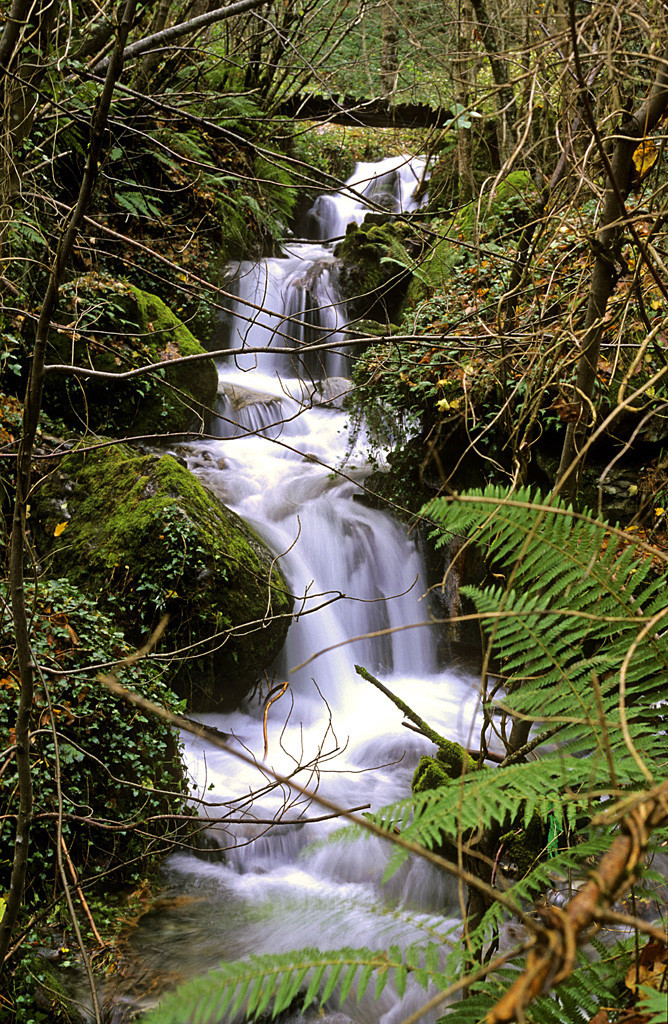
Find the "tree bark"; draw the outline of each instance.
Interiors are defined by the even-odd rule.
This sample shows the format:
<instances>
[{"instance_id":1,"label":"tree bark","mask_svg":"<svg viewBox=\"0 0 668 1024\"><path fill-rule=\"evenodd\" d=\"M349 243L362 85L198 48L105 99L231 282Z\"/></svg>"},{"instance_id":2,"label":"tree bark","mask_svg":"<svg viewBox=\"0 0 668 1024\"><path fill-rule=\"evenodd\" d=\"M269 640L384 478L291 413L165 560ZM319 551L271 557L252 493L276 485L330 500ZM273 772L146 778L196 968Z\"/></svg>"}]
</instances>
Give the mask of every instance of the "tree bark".
<instances>
[{"instance_id":1,"label":"tree bark","mask_svg":"<svg viewBox=\"0 0 668 1024\"><path fill-rule=\"evenodd\" d=\"M458 106L465 111L469 109L471 101L471 47L473 27L473 10L470 0L461 0L458 24L458 37L457 52L454 63L455 73L455 94ZM457 130L458 173L458 198L460 207L473 200L475 193L472 160L472 135L471 128L458 125Z\"/></svg>"},{"instance_id":2,"label":"tree bark","mask_svg":"<svg viewBox=\"0 0 668 1024\"><path fill-rule=\"evenodd\" d=\"M579 402L580 410L578 421L569 424L565 436L557 478L558 485L562 494L571 494L575 487L575 475L572 471L586 431L583 416L589 408L593 395L603 330L603 320L609 299L617 280L616 264L624 230L628 217L624 203L631 189L633 166L633 153L640 139L653 129L668 107L668 46L659 60L658 71L647 98L637 111L624 121L618 132L611 162L604 161L608 178L604 207L599 227L593 242L595 257L575 387L575 400ZM584 105L593 131L595 127L577 57L577 43L573 42L576 49L576 65L581 84Z\"/></svg>"},{"instance_id":3,"label":"tree bark","mask_svg":"<svg viewBox=\"0 0 668 1024\"><path fill-rule=\"evenodd\" d=\"M502 165L512 155L515 139L515 124L517 120L517 111L514 90L508 74L507 64L502 54L498 33L490 21L484 0L470 0L479 26L480 35L490 66L496 89L497 120L499 136L498 140L500 157Z\"/></svg>"},{"instance_id":4,"label":"tree bark","mask_svg":"<svg viewBox=\"0 0 668 1024\"><path fill-rule=\"evenodd\" d=\"M396 0L383 0L381 9L382 25L382 46L380 76L380 92L381 98L390 104L394 103L396 95L398 78L398 54L399 28L396 10Z\"/></svg>"},{"instance_id":5,"label":"tree bark","mask_svg":"<svg viewBox=\"0 0 668 1024\"><path fill-rule=\"evenodd\" d=\"M24 404L22 436L17 454L17 485L10 545L9 583L21 688L15 729L17 771L19 779L19 807L12 873L5 911L0 927L0 973L3 966L22 900L28 864L30 832L33 810L29 733L34 691L34 670L24 589L24 556L26 548L25 520L31 485L31 461L41 408L46 347L52 316L57 304L60 283L93 190L115 84L123 68L123 52L134 14L136 0L126 0L103 88L92 118L89 149L78 198L59 243L37 324L32 362Z\"/></svg>"}]
</instances>

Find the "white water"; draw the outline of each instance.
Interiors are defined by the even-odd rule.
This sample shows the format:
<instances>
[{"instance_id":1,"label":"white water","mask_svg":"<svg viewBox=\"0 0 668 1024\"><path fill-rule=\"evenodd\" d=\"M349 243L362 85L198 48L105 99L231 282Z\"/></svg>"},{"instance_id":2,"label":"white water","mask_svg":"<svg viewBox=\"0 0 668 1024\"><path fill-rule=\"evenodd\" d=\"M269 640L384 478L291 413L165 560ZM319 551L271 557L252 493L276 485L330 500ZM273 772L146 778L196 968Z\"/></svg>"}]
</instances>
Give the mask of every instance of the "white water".
<instances>
[{"instance_id":1,"label":"white water","mask_svg":"<svg viewBox=\"0 0 668 1024\"><path fill-rule=\"evenodd\" d=\"M292 245L288 257L238 266L238 300L231 329L232 356L221 366L220 438L192 447L192 471L257 530L276 554L296 600L294 622L270 685L289 683L287 692L268 710L268 765L283 775L298 770L297 780L346 807L376 809L409 795L411 776L421 753L433 753L433 746L404 727L395 705L355 674L354 663L366 666L438 730L468 744L476 707L475 681L438 667L419 553L412 537L387 514L367 507L360 485L367 473L362 438L350 454L345 412L321 400L316 386L323 375L342 377L348 372L344 340L345 310L336 290L336 261L326 244ZM210 833L226 851L226 864L184 853L170 859L169 880L175 891L203 897L174 922L182 941L171 950L169 939L149 939L160 947L160 968L189 975L230 957L310 947L405 945L452 926L460 911L455 885L419 860L405 865L384 888L380 885L389 852L377 839L309 847L340 825L333 821L310 822L325 812L285 787L272 787L262 768L264 745L261 704L231 715L205 715L204 721L238 738L239 745L259 761L253 768L210 746L185 737L188 764L212 816L230 814L231 822L211 827ZM407 208L422 167L392 159L377 165L360 165L351 182L386 205ZM343 1010L357 1024L400 1021L427 998L422 989L410 989L400 1001L389 984L379 1002L349 1000ZM324 238L343 233L347 222L362 221L366 208L359 194L320 198L313 209ZM281 348L335 341L337 352L305 353L292 362ZM249 354L244 350L268 345L269 353ZM348 386L338 380L331 389L334 395Z\"/></svg>"}]
</instances>

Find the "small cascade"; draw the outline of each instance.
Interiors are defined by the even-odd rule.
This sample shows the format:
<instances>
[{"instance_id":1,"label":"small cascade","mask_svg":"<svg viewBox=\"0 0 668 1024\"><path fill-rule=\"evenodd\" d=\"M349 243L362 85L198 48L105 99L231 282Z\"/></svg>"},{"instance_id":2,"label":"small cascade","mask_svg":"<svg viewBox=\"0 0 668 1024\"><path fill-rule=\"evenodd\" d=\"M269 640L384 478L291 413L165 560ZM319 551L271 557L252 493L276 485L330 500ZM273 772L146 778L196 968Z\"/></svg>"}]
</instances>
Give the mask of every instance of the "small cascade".
<instances>
[{"instance_id":1,"label":"small cascade","mask_svg":"<svg viewBox=\"0 0 668 1024\"><path fill-rule=\"evenodd\" d=\"M203 717L258 758L255 768L201 741L184 736L189 767L212 818L229 818L209 825L209 834L225 852L225 863L211 863L184 852L170 859L167 880L173 891L203 897L188 921L188 945L202 950L189 969L199 971L225 957L316 947L405 945L417 940L424 929L445 932L459 913L458 897L449 879L420 862L408 862L387 887L380 886L389 851L378 840L310 846L339 826L297 793L271 784L261 770L267 741L267 764L348 808L376 810L409 794L412 774L421 754L434 750L422 737L401 727L401 715L390 701L356 674L354 664L366 666L430 723L467 744L477 708L476 685L460 673L438 667L420 554L404 525L368 504L363 487L368 472L363 429L352 446L341 398L346 392L345 308L337 289L337 265L329 241L290 245L286 256L236 266L237 298L230 323L230 356L221 364L217 436L193 448L193 471L261 535L274 553L295 597L294 622L268 685L288 685L270 708L264 732L262 705ZM317 199L309 219L326 241L373 209L408 210L425 167L423 161L393 158L376 164L360 164L341 194ZM425 1000L424 991L410 987L401 1000L389 983L380 1000L347 1001L342 1011L353 1024L400 1021ZM154 953L137 951L144 964ZM160 969L171 969L166 953Z\"/></svg>"}]
</instances>

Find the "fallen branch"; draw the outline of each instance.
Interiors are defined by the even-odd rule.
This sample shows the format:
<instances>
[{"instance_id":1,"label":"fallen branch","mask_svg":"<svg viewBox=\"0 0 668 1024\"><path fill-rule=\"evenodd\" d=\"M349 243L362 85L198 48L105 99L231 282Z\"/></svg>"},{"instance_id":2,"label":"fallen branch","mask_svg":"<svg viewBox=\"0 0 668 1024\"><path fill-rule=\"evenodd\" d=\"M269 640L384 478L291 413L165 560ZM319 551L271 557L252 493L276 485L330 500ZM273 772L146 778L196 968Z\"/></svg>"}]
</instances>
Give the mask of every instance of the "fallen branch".
<instances>
[{"instance_id":1,"label":"fallen branch","mask_svg":"<svg viewBox=\"0 0 668 1024\"><path fill-rule=\"evenodd\" d=\"M668 780L654 790L647 793L642 801L629 812L622 825L623 833L617 837L583 888L564 908L549 906L541 912L545 923L535 947L528 953L525 971L489 1012L486 1017L487 1024L504 1024L523 1019L526 1008L536 997L547 993L572 973L580 939L608 908L632 885L638 865L645 851L652 831L668 823ZM663 941L668 945L668 933L664 933Z\"/></svg>"}]
</instances>

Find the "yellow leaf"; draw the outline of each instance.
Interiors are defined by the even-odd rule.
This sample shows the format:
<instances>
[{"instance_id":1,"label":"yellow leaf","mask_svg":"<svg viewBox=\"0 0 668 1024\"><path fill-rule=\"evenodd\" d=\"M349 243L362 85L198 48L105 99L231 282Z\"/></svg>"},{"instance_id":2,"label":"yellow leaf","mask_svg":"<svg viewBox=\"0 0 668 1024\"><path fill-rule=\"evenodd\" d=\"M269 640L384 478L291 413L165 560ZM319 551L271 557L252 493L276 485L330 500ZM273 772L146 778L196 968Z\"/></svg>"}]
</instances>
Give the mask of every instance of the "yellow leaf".
<instances>
[{"instance_id":1,"label":"yellow leaf","mask_svg":"<svg viewBox=\"0 0 668 1024\"><path fill-rule=\"evenodd\" d=\"M57 524L54 530L54 536L59 537L64 531L68 525L68 521L65 521Z\"/></svg>"},{"instance_id":2,"label":"yellow leaf","mask_svg":"<svg viewBox=\"0 0 668 1024\"><path fill-rule=\"evenodd\" d=\"M642 179L648 174L658 157L658 151L655 142L651 139L645 139L636 148L633 155L633 161L638 177Z\"/></svg>"}]
</instances>

